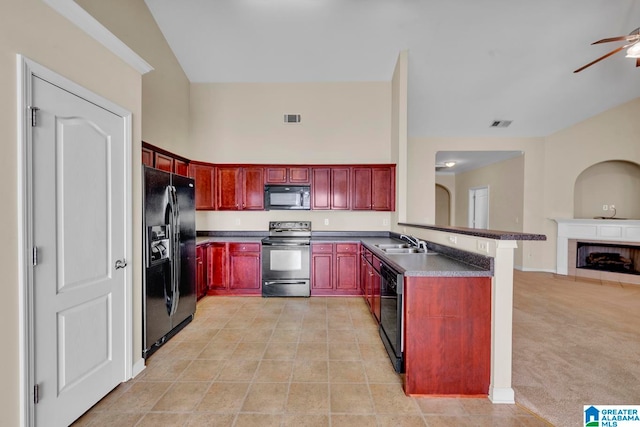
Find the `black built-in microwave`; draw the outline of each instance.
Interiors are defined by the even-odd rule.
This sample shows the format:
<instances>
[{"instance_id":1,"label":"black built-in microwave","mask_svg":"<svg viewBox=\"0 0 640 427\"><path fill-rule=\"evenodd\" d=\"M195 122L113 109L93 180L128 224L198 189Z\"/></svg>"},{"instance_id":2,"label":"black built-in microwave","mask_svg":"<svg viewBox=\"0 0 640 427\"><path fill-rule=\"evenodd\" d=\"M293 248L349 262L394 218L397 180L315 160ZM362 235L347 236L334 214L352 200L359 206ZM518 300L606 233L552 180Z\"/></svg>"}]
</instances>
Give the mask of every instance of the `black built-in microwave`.
<instances>
[{"instance_id":1,"label":"black built-in microwave","mask_svg":"<svg viewBox=\"0 0 640 427\"><path fill-rule=\"evenodd\" d=\"M269 185L265 185L264 194L264 202L266 210L310 210L310 186Z\"/></svg>"}]
</instances>

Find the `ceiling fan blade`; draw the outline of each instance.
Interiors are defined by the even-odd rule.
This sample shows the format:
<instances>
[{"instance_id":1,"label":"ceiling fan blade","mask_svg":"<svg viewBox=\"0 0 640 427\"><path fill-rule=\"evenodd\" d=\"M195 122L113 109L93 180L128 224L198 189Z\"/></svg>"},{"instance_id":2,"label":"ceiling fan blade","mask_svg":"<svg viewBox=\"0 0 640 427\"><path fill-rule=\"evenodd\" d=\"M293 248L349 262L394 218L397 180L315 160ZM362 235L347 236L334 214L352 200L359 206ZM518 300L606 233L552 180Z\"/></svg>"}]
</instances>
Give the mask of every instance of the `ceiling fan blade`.
<instances>
[{"instance_id":1,"label":"ceiling fan blade","mask_svg":"<svg viewBox=\"0 0 640 427\"><path fill-rule=\"evenodd\" d=\"M625 40L626 41L631 41L636 40L640 37L636 34L633 35L621 36L603 39L593 42L592 45L611 42L617 41L621 41Z\"/></svg>"},{"instance_id":2,"label":"ceiling fan blade","mask_svg":"<svg viewBox=\"0 0 640 427\"><path fill-rule=\"evenodd\" d=\"M624 45L615 49L595 60L585 65L574 71L574 73L577 73L593 65L602 60L607 58L612 55L624 49Z\"/></svg>"}]
</instances>

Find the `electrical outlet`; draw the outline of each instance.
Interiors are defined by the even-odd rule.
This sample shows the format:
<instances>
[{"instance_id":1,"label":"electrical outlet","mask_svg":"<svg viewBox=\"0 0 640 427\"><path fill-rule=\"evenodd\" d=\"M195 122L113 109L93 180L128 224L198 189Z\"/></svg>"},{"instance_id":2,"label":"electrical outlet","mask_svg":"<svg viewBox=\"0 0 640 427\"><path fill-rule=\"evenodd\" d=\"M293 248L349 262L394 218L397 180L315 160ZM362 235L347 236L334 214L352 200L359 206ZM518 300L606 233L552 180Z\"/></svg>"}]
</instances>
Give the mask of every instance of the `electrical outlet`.
<instances>
[{"instance_id":1,"label":"electrical outlet","mask_svg":"<svg viewBox=\"0 0 640 427\"><path fill-rule=\"evenodd\" d=\"M456 244L457 242L457 237L452 235L448 237L448 239L450 243Z\"/></svg>"},{"instance_id":2,"label":"electrical outlet","mask_svg":"<svg viewBox=\"0 0 640 427\"><path fill-rule=\"evenodd\" d=\"M389 224L389 219L385 218L384 218L382 223L384 227L385 226L388 226Z\"/></svg>"},{"instance_id":3,"label":"electrical outlet","mask_svg":"<svg viewBox=\"0 0 640 427\"><path fill-rule=\"evenodd\" d=\"M235 225L239 225L241 224L241 220L240 218L236 218L235 221Z\"/></svg>"},{"instance_id":4,"label":"electrical outlet","mask_svg":"<svg viewBox=\"0 0 640 427\"><path fill-rule=\"evenodd\" d=\"M607 206L606 204L602 206L603 211L607 211L608 209L608 204Z\"/></svg>"},{"instance_id":5,"label":"electrical outlet","mask_svg":"<svg viewBox=\"0 0 640 427\"><path fill-rule=\"evenodd\" d=\"M329 225L329 220L330 219L326 218L324 220L324 225Z\"/></svg>"},{"instance_id":6,"label":"electrical outlet","mask_svg":"<svg viewBox=\"0 0 640 427\"><path fill-rule=\"evenodd\" d=\"M614 206L613 204L609 206L610 211L611 210L615 210L615 204Z\"/></svg>"},{"instance_id":7,"label":"electrical outlet","mask_svg":"<svg viewBox=\"0 0 640 427\"><path fill-rule=\"evenodd\" d=\"M488 242L478 240L477 243L477 250L483 252L488 253L489 251L489 247Z\"/></svg>"}]
</instances>

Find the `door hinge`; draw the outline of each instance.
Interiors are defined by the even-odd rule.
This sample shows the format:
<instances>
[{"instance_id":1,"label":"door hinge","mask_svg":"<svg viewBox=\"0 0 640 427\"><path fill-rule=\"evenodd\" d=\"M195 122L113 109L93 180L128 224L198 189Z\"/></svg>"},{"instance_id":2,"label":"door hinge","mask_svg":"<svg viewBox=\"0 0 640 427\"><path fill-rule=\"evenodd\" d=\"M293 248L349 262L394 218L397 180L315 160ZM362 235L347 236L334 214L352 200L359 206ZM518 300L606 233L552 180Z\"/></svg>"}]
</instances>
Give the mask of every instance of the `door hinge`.
<instances>
[{"instance_id":1,"label":"door hinge","mask_svg":"<svg viewBox=\"0 0 640 427\"><path fill-rule=\"evenodd\" d=\"M34 404L38 404L39 402L39 384L35 384L34 387Z\"/></svg>"},{"instance_id":2,"label":"door hinge","mask_svg":"<svg viewBox=\"0 0 640 427\"><path fill-rule=\"evenodd\" d=\"M36 246L34 246L32 252L32 258L33 266L36 266L38 262L38 251Z\"/></svg>"},{"instance_id":3,"label":"door hinge","mask_svg":"<svg viewBox=\"0 0 640 427\"><path fill-rule=\"evenodd\" d=\"M37 125L37 111L40 109L37 107L29 106L28 108L30 109L31 113L31 126L34 127Z\"/></svg>"}]
</instances>

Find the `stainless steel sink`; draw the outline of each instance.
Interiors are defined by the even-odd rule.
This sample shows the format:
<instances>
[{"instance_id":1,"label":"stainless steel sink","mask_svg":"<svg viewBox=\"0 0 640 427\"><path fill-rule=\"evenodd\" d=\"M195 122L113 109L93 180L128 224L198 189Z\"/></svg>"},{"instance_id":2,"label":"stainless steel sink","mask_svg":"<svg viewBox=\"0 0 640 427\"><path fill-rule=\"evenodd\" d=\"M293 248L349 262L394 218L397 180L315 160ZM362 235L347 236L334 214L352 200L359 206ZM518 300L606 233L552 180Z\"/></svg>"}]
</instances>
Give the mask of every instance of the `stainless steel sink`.
<instances>
[{"instance_id":1,"label":"stainless steel sink","mask_svg":"<svg viewBox=\"0 0 640 427\"><path fill-rule=\"evenodd\" d=\"M404 249L406 248L411 249L410 245L408 244L402 243L398 243L396 244L376 244L375 246L383 250L390 249Z\"/></svg>"},{"instance_id":2,"label":"stainless steel sink","mask_svg":"<svg viewBox=\"0 0 640 427\"><path fill-rule=\"evenodd\" d=\"M414 247L393 247L389 248L382 248L383 251L389 254L408 254L425 253L425 250L423 249L418 248Z\"/></svg>"}]
</instances>

